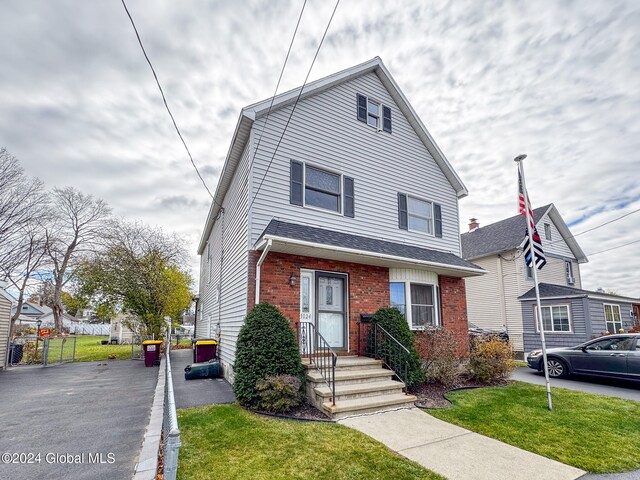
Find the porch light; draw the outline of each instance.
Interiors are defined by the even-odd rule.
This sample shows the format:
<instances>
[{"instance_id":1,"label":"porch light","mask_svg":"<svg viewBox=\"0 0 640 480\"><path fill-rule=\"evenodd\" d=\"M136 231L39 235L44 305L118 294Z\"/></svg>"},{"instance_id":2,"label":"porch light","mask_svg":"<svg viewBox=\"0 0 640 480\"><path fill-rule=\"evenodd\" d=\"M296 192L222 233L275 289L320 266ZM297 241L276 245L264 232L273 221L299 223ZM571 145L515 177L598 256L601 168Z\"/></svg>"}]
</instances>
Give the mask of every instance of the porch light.
<instances>
[{"instance_id":1,"label":"porch light","mask_svg":"<svg viewBox=\"0 0 640 480\"><path fill-rule=\"evenodd\" d=\"M295 273L292 273L289 279L289 285L293 287L294 286L296 286L297 282L297 277Z\"/></svg>"}]
</instances>

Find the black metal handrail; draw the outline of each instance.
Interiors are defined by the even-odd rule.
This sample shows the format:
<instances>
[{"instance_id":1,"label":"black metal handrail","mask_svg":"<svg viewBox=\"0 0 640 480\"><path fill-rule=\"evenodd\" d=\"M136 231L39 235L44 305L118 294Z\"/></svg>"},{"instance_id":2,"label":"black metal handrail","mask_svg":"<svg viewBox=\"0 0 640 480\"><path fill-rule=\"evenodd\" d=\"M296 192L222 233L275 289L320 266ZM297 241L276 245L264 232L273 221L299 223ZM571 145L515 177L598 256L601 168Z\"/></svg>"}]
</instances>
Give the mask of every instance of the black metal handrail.
<instances>
[{"instance_id":1,"label":"black metal handrail","mask_svg":"<svg viewBox=\"0 0 640 480\"><path fill-rule=\"evenodd\" d=\"M296 322L296 330L301 352L301 357L309 359L310 363L316 368L331 391L331 401L335 407L335 374L337 359L337 355L330 345L318 331L313 323L309 322Z\"/></svg>"},{"instance_id":2,"label":"black metal handrail","mask_svg":"<svg viewBox=\"0 0 640 480\"><path fill-rule=\"evenodd\" d=\"M368 323L358 322L358 354L383 361L385 367L392 371L396 377L406 385L408 380L409 365L411 355L408 349L403 345L385 329L381 325ZM365 328L364 351L361 351L360 343L362 332L361 328Z\"/></svg>"}]
</instances>

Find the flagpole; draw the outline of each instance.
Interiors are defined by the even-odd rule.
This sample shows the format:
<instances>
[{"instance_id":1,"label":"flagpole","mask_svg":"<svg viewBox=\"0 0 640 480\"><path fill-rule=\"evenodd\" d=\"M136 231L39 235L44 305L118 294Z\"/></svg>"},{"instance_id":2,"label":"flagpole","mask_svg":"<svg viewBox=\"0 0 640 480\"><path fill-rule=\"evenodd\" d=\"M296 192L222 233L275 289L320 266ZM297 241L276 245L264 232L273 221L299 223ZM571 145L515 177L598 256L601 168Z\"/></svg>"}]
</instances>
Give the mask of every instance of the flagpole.
<instances>
[{"instance_id":1,"label":"flagpole","mask_svg":"<svg viewBox=\"0 0 640 480\"><path fill-rule=\"evenodd\" d=\"M534 219L530 218L531 207L529 204L529 199L525 181L524 168L522 163L527 155L519 155L513 160L517 163L520 175L525 205L525 217L532 257L532 270L536 296L538 325L539 329L543 359L543 366L545 377L546 390L549 410L553 410L551 391L547 359L546 344L545 339L538 279L535 250L534 245L532 224Z\"/></svg>"}]
</instances>

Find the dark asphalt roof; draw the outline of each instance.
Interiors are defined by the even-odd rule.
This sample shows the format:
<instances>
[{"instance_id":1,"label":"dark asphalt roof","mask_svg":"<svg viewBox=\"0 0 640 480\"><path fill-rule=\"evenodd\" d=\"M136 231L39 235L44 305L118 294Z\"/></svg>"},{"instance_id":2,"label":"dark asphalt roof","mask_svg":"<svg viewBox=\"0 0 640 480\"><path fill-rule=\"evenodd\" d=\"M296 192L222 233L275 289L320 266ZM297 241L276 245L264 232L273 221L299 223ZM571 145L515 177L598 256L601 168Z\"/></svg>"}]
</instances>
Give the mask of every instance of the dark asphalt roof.
<instances>
[{"instance_id":1,"label":"dark asphalt roof","mask_svg":"<svg viewBox=\"0 0 640 480\"><path fill-rule=\"evenodd\" d=\"M617 295L611 295L603 292L583 290L578 288L561 285L555 285L544 283L540 283L539 286L540 294L541 298L554 297L560 297L583 296L593 295L604 296L614 298L624 298L629 300L633 300L631 298ZM535 286L518 298L521 299L535 299Z\"/></svg>"},{"instance_id":2,"label":"dark asphalt roof","mask_svg":"<svg viewBox=\"0 0 640 480\"><path fill-rule=\"evenodd\" d=\"M265 229L261 237L268 235L316 243L329 246L349 248L374 253L390 255L409 259L425 261L465 268L481 269L481 268L451 253L423 248L381 240L302 225L284 222L273 219Z\"/></svg>"},{"instance_id":3,"label":"dark asphalt roof","mask_svg":"<svg viewBox=\"0 0 640 480\"><path fill-rule=\"evenodd\" d=\"M462 256L465 259L471 259L502 252L518 247L523 242L526 225L524 215L519 214L498 222L479 228L474 231L465 233L461 235ZM540 219L551 205L551 204L534 209L534 219Z\"/></svg>"}]
</instances>

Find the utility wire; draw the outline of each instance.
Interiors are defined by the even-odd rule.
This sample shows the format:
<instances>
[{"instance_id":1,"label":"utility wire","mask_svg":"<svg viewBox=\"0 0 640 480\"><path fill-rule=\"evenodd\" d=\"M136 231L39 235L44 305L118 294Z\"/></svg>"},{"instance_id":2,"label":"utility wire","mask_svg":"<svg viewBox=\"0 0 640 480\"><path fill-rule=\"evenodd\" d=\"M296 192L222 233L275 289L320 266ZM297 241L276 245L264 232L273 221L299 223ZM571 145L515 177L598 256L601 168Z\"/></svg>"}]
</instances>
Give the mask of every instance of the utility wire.
<instances>
[{"instance_id":1,"label":"utility wire","mask_svg":"<svg viewBox=\"0 0 640 480\"><path fill-rule=\"evenodd\" d=\"M635 213L640 212L640 208L633 211L627 213L621 216L601 224L576 234L571 235L566 239L574 238L602 227L622 219L630 215ZM552 245L564 241L564 239L560 239L558 240L546 243L543 245Z\"/></svg>"},{"instance_id":2,"label":"utility wire","mask_svg":"<svg viewBox=\"0 0 640 480\"><path fill-rule=\"evenodd\" d=\"M275 97L279 88L283 75L299 26L306 6L307 0L304 0L304 2L297 21L296 26L284 61L271 101L267 113L266 117L265 122L260 132L260 134L256 148L254 151L251 163L252 164L258 151L265 130L268 124L270 115L275 99Z\"/></svg>"},{"instance_id":3,"label":"utility wire","mask_svg":"<svg viewBox=\"0 0 640 480\"><path fill-rule=\"evenodd\" d=\"M121 0L122 4L134 30L136 37L146 60L151 70L163 100L164 105L172 121L174 127L186 151L193 166L205 189L212 199L214 203L222 209L222 207L215 199L202 176L195 163L191 153L181 133L173 115L168 105L164 92L157 75L144 47L137 28L124 0Z\"/></svg>"},{"instance_id":4,"label":"utility wire","mask_svg":"<svg viewBox=\"0 0 640 480\"><path fill-rule=\"evenodd\" d=\"M340 0L337 0L329 20L314 56L304 81L302 86L296 99L282 133L277 143L266 170L249 206L249 210L251 208L262 186L270 168L288 127L307 82L320 50L331 24L340 2Z\"/></svg>"},{"instance_id":5,"label":"utility wire","mask_svg":"<svg viewBox=\"0 0 640 480\"><path fill-rule=\"evenodd\" d=\"M586 255L591 257L595 255L613 250L617 249L634 244L640 242L640 239L623 244L593 253Z\"/></svg>"}]
</instances>

